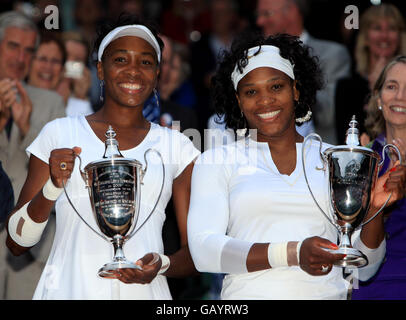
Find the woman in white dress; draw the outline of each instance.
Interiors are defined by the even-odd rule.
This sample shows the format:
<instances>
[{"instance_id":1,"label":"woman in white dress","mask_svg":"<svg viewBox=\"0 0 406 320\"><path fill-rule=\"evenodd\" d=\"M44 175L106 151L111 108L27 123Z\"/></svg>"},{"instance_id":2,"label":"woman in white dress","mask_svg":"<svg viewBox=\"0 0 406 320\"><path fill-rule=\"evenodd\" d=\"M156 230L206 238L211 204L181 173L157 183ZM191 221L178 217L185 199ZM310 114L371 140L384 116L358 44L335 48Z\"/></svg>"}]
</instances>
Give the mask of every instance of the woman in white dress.
<instances>
[{"instance_id":1,"label":"woman in white dress","mask_svg":"<svg viewBox=\"0 0 406 320\"><path fill-rule=\"evenodd\" d=\"M101 30L96 44L98 49L98 77L105 82L105 104L99 111L89 116L61 118L47 124L37 138L27 150L30 155L29 172L14 212L9 219L7 244L11 251L17 255L29 249L39 241L53 204L56 208L56 234L49 258L34 295L34 299L172 299L165 276L180 277L196 273L187 245L186 224L190 193L190 183L193 161L200 154L187 137L180 133L149 122L142 115L143 105L156 86L161 56L162 42L154 30L133 17L123 17L113 26L107 26ZM142 266L142 270L132 269L121 269L109 279L97 277L97 272L104 264L111 261L113 246L90 230L80 219L73 210L61 188L64 181L73 204L92 227L97 230L85 184L80 175L75 155L80 154L83 163L82 170L87 163L103 158L105 134L110 124L115 131L120 150L124 157L138 159L145 167L144 154L147 149L154 148L162 154L165 166L165 181L161 198L149 220L124 244L125 258ZM138 224L143 222L157 201L162 181L162 167L159 159L152 152L148 156L148 167L141 189L141 206ZM165 218L165 208L172 195L180 231L181 249L169 257L163 255L162 228Z\"/></svg>"},{"instance_id":2,"label":"woman in white dress","mask_svg":"<svg viewBox=\"0 0 406 320\"><path fill-rule=\"evenodd\" d=\"M295 37L281 35L265 39L260 35L248 35L235 39L230 52L225 52L222 62L213 80L215 105L219 114L224 114L226 127L234 129L242 137L246 128L251 129L242 138L233 143L206 151L198 158L193 169L191 198L188 219L188 232L189 246L196 268L202 272L225 273L221 295L222 299L345 299L348 285L343 276L342 268L333 266L335 261L342 259L345 255L328 253L325 249L337 249L337 231L321 213L312 199L304 179L301 158L303 137L296 132L295 125L311 119L311 109L321 82L320 70L316 59L310 56L308 48ZM385 251L385 242L381 215L364 227L353 245L368 255L369 267L360 270L360 277L370 277L382 261ZM397 170L379 179L374 192L369 214L376 212L384 202L389 192L394 191L391 203L403 195L406 169L402 166L397 166ZM327 189L323 187L323 170L309 172L314 194L321 204L327 203ZM305 151L307 165L312 168L321 166L318 144L313 143ZM323 149L330 147L324 143Z\"/></svg>"}]
</instances>

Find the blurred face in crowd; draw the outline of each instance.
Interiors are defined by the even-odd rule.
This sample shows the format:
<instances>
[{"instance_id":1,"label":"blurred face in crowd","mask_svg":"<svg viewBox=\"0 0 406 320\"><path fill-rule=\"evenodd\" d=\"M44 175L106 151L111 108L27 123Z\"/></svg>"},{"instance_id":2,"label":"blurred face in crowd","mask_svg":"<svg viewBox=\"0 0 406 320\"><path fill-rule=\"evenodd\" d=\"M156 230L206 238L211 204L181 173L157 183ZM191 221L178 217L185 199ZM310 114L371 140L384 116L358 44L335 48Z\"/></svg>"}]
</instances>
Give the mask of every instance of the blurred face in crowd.
<instances>
[{"instance_id":1,"label":"blurred face in crowd","mask_svg":"<svg viewBox=\"0 0 406 320\"><path fill-rule=\"evenodd\" d=\"M211 10L211 20L212 27L216 32L221 34L230 32L235 18L235 14L231 2L228 0L220 0L212 1Z\"/></svg>"},{"instance_id":2,"label":"blurred face in crowd","mask_svg":"<svg viewBox=\"0 0 406 320\"><path fill-rule=\"evenodd\" d=\"M163 40L164 44L164 48L162 52L161 66L160 79L159 78L160 85L166 85L170 80L170 74L172 66L173 58L173 53L172 42L165 36L161 36L162 41Z\"/></svg>"},{"instance_id":3,"label":"blurred face in crowd","mask_svg":"<svg viewBox=\"0 0 406 320\"><path fill-rule=\"evenodd\" d=\"M267 36L273 35L279 33L288 33L289 25L288 12L291 5L290 0L258 0L257 7L257 15L256 24L262 28L263 33Z\"/></svg>"},{"instance_id":4,"label":"blurred face in crowd","mask_svg":"<svg viewBox=\"0 0 406 320\"><path fill-rule=\"evenodd\" d=\"M58 46L55 42L48 42L40 45L33 60L30 71L29 76L29 84L38 87L46 89L54 90L57 86L61 78L63 69L62 60L63 59L62 54Z\"/></svg>"},{"instance_id":5,"label":"blurred face in crowd","mask_svg":"<svg viewBox=\"0 0 406 320\"><path fill-rule=\"evenodd\" d=\"M380 19L373 22L369 28L367 34L367 42L371 55L378 57L384 57L389 58L395 55L399 46L400 38L400 34L398 29L393 22L389 19Z\"/></svg>"},{"instance_id":6,"label":"blurred face in crowd","mask_svg":"<svg viewBox=\"0 0 406 320\"><path fill-rule=\"evenodd\" d=\"M380 97L377 102L382 106L382 110L386 123L395 127L397 126L406 127L406 63L399 62L389 69L380 94Z\"/></svg>"},{"instance_id":7,"label":"blurred face in crowd","mask_svg":"<svg viewBox=\"0 0 406 320\"><path fill-rule=\"evenodd\" d=\"M27 76L35 50L35 46L37 38L37 33L31 30L27 30L15 27L10 27L5 30L3 38L0 43L0 79L7 78L21 80Z\"/></svg>"},{"instance_id":8,"label":"blurred face in crowd","mask_svg":"<svg viewBox=\"0 0 406 320\"><path fill-rule=\"evenodd\" d=\"M67 61L77 61L86 64L87 60L87 49L84 44L80 43L82 42L72 40L68 40L67 42L66 40L65 46L67 54Z\"/></svg>"}]
</instances>

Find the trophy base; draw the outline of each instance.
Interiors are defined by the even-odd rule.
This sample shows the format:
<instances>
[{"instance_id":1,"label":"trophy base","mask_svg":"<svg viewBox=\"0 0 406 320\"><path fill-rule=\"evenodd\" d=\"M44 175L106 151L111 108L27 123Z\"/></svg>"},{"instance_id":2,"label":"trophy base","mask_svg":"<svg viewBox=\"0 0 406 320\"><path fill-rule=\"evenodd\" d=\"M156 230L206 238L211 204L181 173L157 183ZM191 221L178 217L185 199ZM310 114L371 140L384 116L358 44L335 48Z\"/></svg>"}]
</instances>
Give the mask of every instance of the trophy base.
<instances>
[{"instance_id":1,"label":"trophy base","mask_svg":"<svg viewBox=\"0 0 406 320\"><path fill-rule=\"evenodd\" d=\"M116 262L113 262L105 264L102 268L100 268L97 275L103 278L116 278L117 271L118 273L120 269L134 269L141 270L143 269L139 266L131 262L127 261L120 261Z\"/></svg>"},{"instance_id":2,"label":"trophy base","mask_svg":"<svg viewBox=\"0 0 406 320\"><path fill-rule=\"evenodd\" d=\"M363 253L356 249L349 247L340 247L339 249L335 250L326 249L326 252L327 251L333 254L344 254L346 255L343 259L339 260L334 263L335 266L346 267L362 267L368 264L368 260L367 258Z\"/></svg>"}]
</instances>

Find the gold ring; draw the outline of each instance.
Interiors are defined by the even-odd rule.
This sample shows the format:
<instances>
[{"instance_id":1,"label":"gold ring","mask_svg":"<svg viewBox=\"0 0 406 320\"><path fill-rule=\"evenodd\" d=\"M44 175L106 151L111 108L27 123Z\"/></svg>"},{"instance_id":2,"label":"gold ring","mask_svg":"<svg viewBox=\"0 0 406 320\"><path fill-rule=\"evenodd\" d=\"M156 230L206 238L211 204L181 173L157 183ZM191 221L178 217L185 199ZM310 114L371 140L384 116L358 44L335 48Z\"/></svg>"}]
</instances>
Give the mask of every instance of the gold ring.
<instances>
[{"instance_id":1,"label":"gold ring","mask_svg":"<svg viewBox=\"0 0 406 320\"><path fill-rule=\"evenodd\" d=\"M65 162L61 162L60 165L60 169L64 171L67 170L67 163Z\"/></svg>"}]
</instances>

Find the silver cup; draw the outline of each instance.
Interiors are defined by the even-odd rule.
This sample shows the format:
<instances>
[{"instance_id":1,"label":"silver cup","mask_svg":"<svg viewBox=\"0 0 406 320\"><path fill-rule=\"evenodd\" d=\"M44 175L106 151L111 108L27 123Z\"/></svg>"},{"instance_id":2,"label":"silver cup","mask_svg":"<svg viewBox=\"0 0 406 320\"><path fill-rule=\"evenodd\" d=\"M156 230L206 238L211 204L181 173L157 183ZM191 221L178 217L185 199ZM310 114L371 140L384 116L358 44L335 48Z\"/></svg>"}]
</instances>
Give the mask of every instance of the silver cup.
<instances>
[{"instance_id":1,"label":"silver cup","mask_svg":"<svg viewBox=\"0 0 406 320\"><path fill-rule=\"evenodd\" d=\"M351 236L354 230L361 228L366 224L373 220L385 207L391 196L390 194L384 205L370 218L366 221L364 221L370 206L371 194L378 176L378 172L385 159L385 149L391 147L395 149L398 154L398 157L401 162L401 156L399 151L394 145L388 144L383 147L383 157L382 162L380 155L376 152L368 148L359 146L357 123L354 116L350 123L350 127L347 132L347 144L329 148L321 152L322 144L322 140L320 136L314 133L307 136L303 142L302 155L302 162L305 179L310 192L316 204L324 215L339 231L339 246L338 250L325 249L331 253L347 255L341 260L336 262L335 265L343 267L361 267L368 264L367 257L360 251L352 247L351 242ZM304 150L307 143L311 139L317 139L320 144L319 154L323 164L323 168L314 168L317 170L323 170L327 179L329 194L329 209L333 214L328 215L320 206L311 189L306 171Z\"/></svg>"},{"instance_id":2,"label":"silver cup","mask_svg":"<svg viewBox=\"0 0 406 320\"><path fill-rule=\"evenodd\" d=\"M96 231L80 214L75 207L67 193L66 189L64 184L64 190L69 202L79 217L88 227L102 238L113 244L114 252L113 260L101 267L97 274L101 277L112 277L117 270L125 268L136 269L141 269L141 267L126 259L123 250L124 243L134 235L147 221L151 216L155 209L160 199L164 184L165 174L164 163L161 155L156 149L148 149L144 154L146 166L143 168L141 163L134 159L124 158L118 148L118 143L116 139L114 130L110 126L106 133L105 152L102 159L89 163L82 172L81 168L81 158L77 156L80 162L79 169L88 190L93 214L100 231ZM163 176L162 183L158 199L153 208L143 223L135 230L140 212L141 186L143 183L143 178L147 170L148 163L146 157L150 151L157 153L161 160Z\"/></svg>"}]
</instances>

